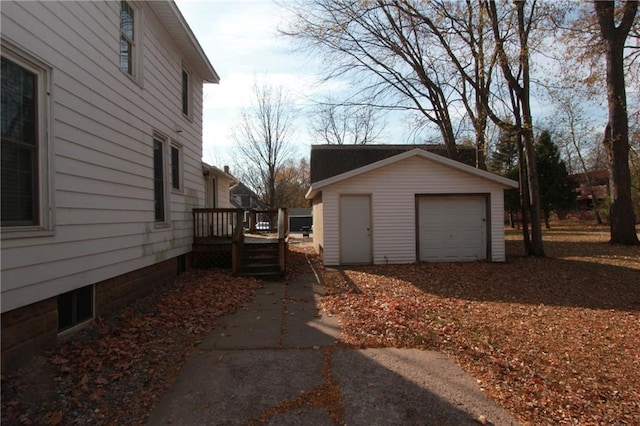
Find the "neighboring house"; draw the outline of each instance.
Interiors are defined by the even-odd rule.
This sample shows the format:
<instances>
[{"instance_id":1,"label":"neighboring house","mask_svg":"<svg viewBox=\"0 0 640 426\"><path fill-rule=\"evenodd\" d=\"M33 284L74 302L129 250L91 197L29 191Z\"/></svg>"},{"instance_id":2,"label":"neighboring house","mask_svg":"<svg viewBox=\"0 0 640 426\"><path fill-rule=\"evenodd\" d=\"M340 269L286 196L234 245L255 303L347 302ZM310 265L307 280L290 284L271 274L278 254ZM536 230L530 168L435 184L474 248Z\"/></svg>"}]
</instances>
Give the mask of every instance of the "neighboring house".
<instances>
[{"instance_id":1,"label":"neighboring house","mask_svg":"<svg viewBox=\"0 0 640 426\"><path fill-rule=\"evenodd\" d=\"M228 168L225 166L224 171L214 166L203 163L202 165L203 175L205 179L205 208L234 208L230 199L230 187L236 183L236 179L229 172Z\"/></svg>"},{"instance_id":2,"label":"neighboring house","mask_svg":"<svg viewBox=\"0 0 640 426\"><path fill-rule=\"evenodd\" d=\"M203 83L217 83L219 78L173 1L29 2L3 0L1 8L2 86L2 204L1 251L2 367L4 371L55 342L58 335L75 329L97 316L107 314L187 268L193 238L192 207L204 207L205 191L202 163L202 117Z\"/></svg>"},{"instance_id":3,"label":"neighboring house","mask_svg":"<svg viewBox=\"0 0 640 426\"><path fill-rule=\"evenodd\" d=\"M322 256L325 265L468 261L479 260L504 261L503 189L518 187L516 182L427 151L430 147L408 147L404 150L394 146L311 146L311 186L306 197L312 200L314 225L313 232L314 247Z\"/></svg>"},{"instance_id":4,"label":"neighboring house","mask_svg":"<svg viewBox=\"0 0 640 426\"><path fill-rule=\"evenodd\" d=\"M265 205L259 198L259 196L242 182L238 182L230 187L230 202L233 207L244 210L244 225L247 229L250 225L250 219L251 211L265 210Z\"/></svg>"},{"instance_id":5,"label":"neighboring house","mask_svg":"<svg viewBox=\"0 0 640 426\"><path fill-rule=\"evenodd\" d=\"M568 178L580 185L576 188L578 205L581 210L593 210L595 205L600 205L607 197L609 193L609 174L608 170L599 170L597 171L588 172L588 180L584 173L571 174ZM589 182L591 186L587 183Z\"/></svg>"},{"instance_id":6,"label":"neighboring house","mask_svg":"<svg viewBox=\"0 0 640 426\"><path fill-rule=\"evenodd\" d=\"M242 182L238 182L230 188L230 200L232 205L236 208L247 210L263 210L265 207L264 203L260 200L259 196Z\"/></svg>"},{"instance_id":7,"label":"neighboring house","mask_svg":"<svg viewBox=\"0 0 640 426\"><path fill-rule=\"evenodd\" d=\"M312 208L288 208L289 230L291 232L301 232L305 229L310 230L313 224L312 212Z\"/></svg>"}]
</instances>

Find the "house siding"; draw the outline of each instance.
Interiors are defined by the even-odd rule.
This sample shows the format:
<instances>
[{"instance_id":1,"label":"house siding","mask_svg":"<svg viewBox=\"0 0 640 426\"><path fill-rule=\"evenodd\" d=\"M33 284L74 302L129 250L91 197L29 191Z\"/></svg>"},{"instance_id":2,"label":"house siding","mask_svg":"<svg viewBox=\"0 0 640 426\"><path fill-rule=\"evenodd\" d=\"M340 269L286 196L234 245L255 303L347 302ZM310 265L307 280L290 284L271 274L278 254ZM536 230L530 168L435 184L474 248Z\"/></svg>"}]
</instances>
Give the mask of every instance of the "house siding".
<instances>
[{"instance_id":1,"label":"house siding","mask_svg":"<svg viewBox=\"0 0 640 426\"><path fill-rule=\"evenodd\" d=\"M183 117L181 106L181 75L184 59L176 43L170 38L158 18L146 3L137 3L143 24L141 52L143 56L141 78L135 81L119 69L119 2L6 2L2 3L2 38L17 48L49 65L51 85L51 119L49 143L52 173L51 179L54 223L52 235L23 239L18 232L2 232L2 313L57 296L62 293L100 282L186 254L192 249L192 207L203 207L204 185L201 166L202 96L202 78L192 73L192 115ZM167 226L158 226L154 221L153 162L153 138L155 133L166 136ZM169 146L172 141L182 146L182 191L171 191L169 181Z\"/></svg>"},{"instance_id":2,"label":"house siding","mask_svg":"<svg viewBox=\"0 0 640 426\"><path fill-rule=\"evenodd\" d=\"M324 248L324 242L323 238L324 234L324 224L323 201L322 194L320 194L312 200L313 233L313 243L315 251L321 255L323 255Z\"/></svg>"},{"instance_id":3,"label":"house siding","mask_svg":"<svg viewBox=\"0 0 640 426\"><path fill-rule=\"evenodd\" d=\"M425 194L489 194L490 210L490 261L504 261L504 240L502 220L503 214L503 187L496 183L468 174L420 157L411 157L344 180L322 189L322 199L324 243L323 260L326 265L336 265L340 264L339 214L338 214L340 194L371 194L372 206L372 240L373 260L374 264L399 263L416 263L416 195Z\"/></svg>"},{"instance_id":4,"label":"house siding","mask_svg":"<svg viewBox=\"0 0 640 426\"><path fill-rule=\"evenodd\" d=\"M230 179L223 177L219 177L216 179L217 185L217 197L218 203L217 208L233 208L230 199L230 193L229 189L232 182Z\"/></svg>"}]
</instances>

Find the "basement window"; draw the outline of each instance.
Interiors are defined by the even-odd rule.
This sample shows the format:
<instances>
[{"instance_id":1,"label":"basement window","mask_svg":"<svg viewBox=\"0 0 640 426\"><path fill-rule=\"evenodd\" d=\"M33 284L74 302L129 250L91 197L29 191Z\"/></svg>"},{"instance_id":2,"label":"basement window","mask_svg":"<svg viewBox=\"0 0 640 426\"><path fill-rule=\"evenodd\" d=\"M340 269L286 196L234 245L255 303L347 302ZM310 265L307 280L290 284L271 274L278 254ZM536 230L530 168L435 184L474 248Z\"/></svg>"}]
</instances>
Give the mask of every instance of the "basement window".
<instances>
[{"instance_id":1,"label":"basement window","mask_svg":"<svg viewBox=\"0 0 640 426\"><path fill-rule=\"evenodd\" d=\"M58 331L62 332L82 323L93 319L93 286L87 286L85 287L61 294L57 297L58 317Z\"/></svg>"}]
</instances>

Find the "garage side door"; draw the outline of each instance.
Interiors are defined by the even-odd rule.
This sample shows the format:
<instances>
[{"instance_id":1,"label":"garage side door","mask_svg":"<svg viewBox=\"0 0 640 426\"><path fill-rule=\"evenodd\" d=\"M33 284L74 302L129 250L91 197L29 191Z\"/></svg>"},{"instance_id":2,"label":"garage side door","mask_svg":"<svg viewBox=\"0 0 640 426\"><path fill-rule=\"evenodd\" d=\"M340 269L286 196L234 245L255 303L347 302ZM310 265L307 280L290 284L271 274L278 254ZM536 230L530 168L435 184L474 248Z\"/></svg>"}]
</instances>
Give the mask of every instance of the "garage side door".
<instances>
[{"instance_id":1,"label":"garage side door","mask_svg":"<svg viewBox=\"0 0 640 426\"><path fill-rule=\"evenodd\" d=\"M453 262L483 260L487 257L486 242L487 229L486 214L486 198L481 195L463 195L459 196L418 196L418 230L419 260L423 262Z\"/></svg>"},{"instance_id":2,"label":"garage side door","mask_svg":"<svg viewBox=\"0 0 640 426\"><path fill-rule=\"evenodd\" d=\"M370 195L342 195L340 198L340 251L341 249L340 262L342 265L355 264L366 264L371 263L372 258L371 241L371 228Z\"/></svg>"}]
</instances>

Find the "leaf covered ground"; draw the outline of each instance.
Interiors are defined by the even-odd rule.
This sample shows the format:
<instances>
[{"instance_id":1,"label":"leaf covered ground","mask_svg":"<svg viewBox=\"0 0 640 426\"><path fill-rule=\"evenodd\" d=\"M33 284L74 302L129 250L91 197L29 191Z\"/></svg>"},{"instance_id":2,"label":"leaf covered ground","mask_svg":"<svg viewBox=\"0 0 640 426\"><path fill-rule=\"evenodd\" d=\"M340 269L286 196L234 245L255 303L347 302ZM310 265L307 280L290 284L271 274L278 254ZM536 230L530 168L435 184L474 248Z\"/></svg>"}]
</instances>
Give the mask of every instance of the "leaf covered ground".
<instances>
[{"instance_id":1,"label":"leaf covered ground","mask_svg":"<svg viewBox=\"0 0 640 426\"><path fill-rule=\"evenodd\" d=\"M92 325L36 359L26 368L2 379L2 424L50 425L65 424L101 424L106 425L145 424L153 407L166 392L189 355L206 334L217 324L220 316L234 312L252 299L259 282L253 279L232 277L229 272L218 270L192 270L161 286L151 295L136 301L110 318L97 319Z\"/></svg>"},{"instance_id":2,"label":"leaf covered ground","mask_svg":"<svg viewBox=\"0 0 640 426\"><path fill-rule=\"evenodd\" d=\"M322 298L323 308L338 313L343 327L342 344L358 347L404 347L430 349L446 353L480 382L485 392L526 424L640 424L640 248L609 246L606 228L557 225L545 233L546 259L524 258L521 239L517 232L508 232L508 261L503 264L478 263L371 266L339 269L322 268L309 245L291 244L289 276L308 271L306 257L312 258L325 280L327 295ZM232 277L227 271L192 271L185 273L149 297L137 301L111 318L104 318L35 360L29 368L2 379L2 424L144 424L156 402L165 394L189 354L221 316L236 311L252 298L259 281ZM328 394L314 397L323 402L332 395Z\"/></svg>"},{"instance_id":3,"label":"leaf covered ground","mask_svg":"<svg viewBox=\"0 0 640 426\"><path fill-rule=\"evenodd\" d=\"M503 264L485 263L388 265L321 269L327 292L322 301L324 308L338 315L341 320L343 343L354 347L399 347L428 349L446 353L478 381L488 396L492 397L521 421L530 424L640 424L640 247L613 246L607 243L608 235L606 228L558 224L544 234L546 258L523 257L523 245L519 232L509 231L507 237L507 262Z\"/></svg>"}]
</instances>

